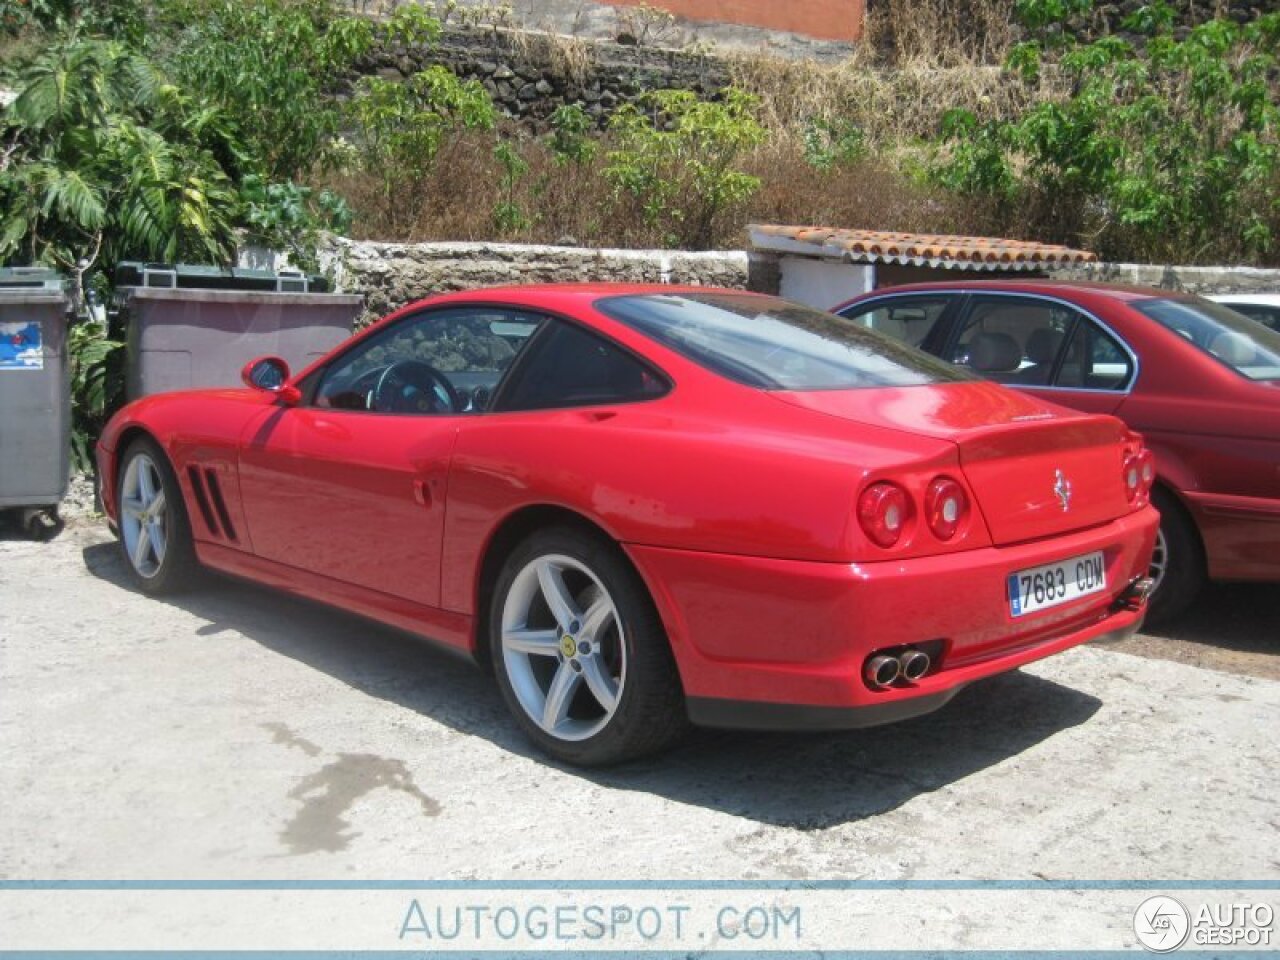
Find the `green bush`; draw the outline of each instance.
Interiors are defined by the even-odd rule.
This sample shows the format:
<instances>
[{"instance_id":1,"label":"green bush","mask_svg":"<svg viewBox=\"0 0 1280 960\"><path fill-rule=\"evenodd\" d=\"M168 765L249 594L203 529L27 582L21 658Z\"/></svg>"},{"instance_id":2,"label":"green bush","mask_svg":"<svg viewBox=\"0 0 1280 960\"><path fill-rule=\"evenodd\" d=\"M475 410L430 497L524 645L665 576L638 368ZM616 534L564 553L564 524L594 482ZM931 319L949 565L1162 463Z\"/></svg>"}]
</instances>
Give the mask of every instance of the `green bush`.
<instances>
[{"instance_id":1,"label":"green bush","mask_svg":"<svg viewBox=\"0 0 1280 960\"><path fill-rule=\"evenodd\" d=\"M935 170L938 182L961 193L988 198L1005 220L1028 215L1045 239L1088 244L1105 258L1141 259L1155 262L1258 261L1275 248L1274 225L1280 212L1280 112L1274 94L1274 77L1280 69L1280 13L1263 16L1244 27L1226 19L1211 20L1175 40L1169 9L1155 2L1141 9L1125 25L1149 34L1141 46L1112 35L1082 44L1060 35L1053 56L1043 42L1025 43L1011 53L1008 69L1023 82L1036 83L1051 70L1070 87L1067 96L1039 101L1013 120L981 123L969 112L954 112L943 125L946 148Z\"/></svg>"},{"instance_id":2,"label":"green bush","mask_svg":"<svg viewBox=\"0 0 1280 960\"><path fill-rule=\"evenodd\" d=\"M103 323L86 318L69 326L67 344L71 386L71 456L73 469L90 474L95 471L94 443L110 415L124 401L124 343L111 339Z\"/></svg>"},{"instance_id":3,"label":"green bush","mask_svg":"<svg viewBox=\"0 0 1280 960\"><path fill-rule=\"evenodd\" d=\"M362 169L378 181L384 222L406 228L414 223L429 198L425 185L430 178L438 153L448 138L465 129L492 130L497 113L487 92L476 80L463 81L443 66L433 66L399 83L375 76L363 77L347 106L347 118L356 131L356 149Z\"/></svg>"},{"instance_id":4,"label":"green bush","mask_svg":"<svg viewBox=\"0 0 1280 960\"><path fill-rule=\"evenodd\" d=\"M761 180L737 168L746 153L763 142L767 133L754 117L757 99L741 91L729 88L721 101L703 101L687 90L665 90L646 94L642 107L627 103L615 113L608 128L615 141L603 173L619 196L635 204L646 223L660 228L666 246L698 248L712 244L717 221L749 200L760 187Z\"/></svg>"}]
</instances>

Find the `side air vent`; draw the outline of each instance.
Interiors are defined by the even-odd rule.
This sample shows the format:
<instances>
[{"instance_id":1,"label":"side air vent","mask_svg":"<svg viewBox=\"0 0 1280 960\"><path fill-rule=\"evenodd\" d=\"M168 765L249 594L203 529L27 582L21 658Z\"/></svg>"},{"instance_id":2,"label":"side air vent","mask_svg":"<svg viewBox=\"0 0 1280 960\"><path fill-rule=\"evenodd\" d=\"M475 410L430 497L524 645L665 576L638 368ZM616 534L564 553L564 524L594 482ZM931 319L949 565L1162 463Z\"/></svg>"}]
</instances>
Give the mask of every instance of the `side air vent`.
<instances>
[{"instance_id":1,"label":"side air vent","mask_svg":"<svg viewBox=\"0 0 1280 960\"><path fill-rule=\"evenodd\" d=\"M220 488L220 484L215 470L207 467L204 472L211 502L225 535L229 540L236 541L237 536L231 520Z\"/></svg>"},{"instance_id":2,"label":"side air vent","mask_svg":"<svg viewBox=\"0 0 1280 960\"><path fill-rule=\"evenodd\" d=\"M188 476L200 514L209 533L216 537L220 536L221 532L213 513L199 468L193 465L187 468Z\"/></svg>"}]
</instances>

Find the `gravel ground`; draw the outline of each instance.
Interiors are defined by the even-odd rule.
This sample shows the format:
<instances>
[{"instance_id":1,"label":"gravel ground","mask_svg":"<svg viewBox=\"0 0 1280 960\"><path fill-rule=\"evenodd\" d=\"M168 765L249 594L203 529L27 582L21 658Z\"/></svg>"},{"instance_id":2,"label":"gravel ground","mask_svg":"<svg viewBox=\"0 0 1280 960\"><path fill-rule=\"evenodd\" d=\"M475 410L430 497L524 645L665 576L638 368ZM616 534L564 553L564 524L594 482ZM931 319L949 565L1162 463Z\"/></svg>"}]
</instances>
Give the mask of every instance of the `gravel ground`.
<instances>
[{"instance_id":1,"label":"gravel ground","mask_svg":"<svg viewBox=\"0 0 1280 960\"><path fill-rule=\"evenodd\" d=\"M221 578L174 601L156 601L129 590L117 547L101 524L76 520L50 544L0 536L0 876L8 878L534 878L1059 878L1280 879L1277 731L1280 725L1274 588L1221 588L1191 619L1180 634L1075 650L970 688L938 714L886 728L822 737L700 732L671 754L603 773L566 770L532 751L514 728L490 679L458 660L351 616Z\"/></svg>"}]
</instances>

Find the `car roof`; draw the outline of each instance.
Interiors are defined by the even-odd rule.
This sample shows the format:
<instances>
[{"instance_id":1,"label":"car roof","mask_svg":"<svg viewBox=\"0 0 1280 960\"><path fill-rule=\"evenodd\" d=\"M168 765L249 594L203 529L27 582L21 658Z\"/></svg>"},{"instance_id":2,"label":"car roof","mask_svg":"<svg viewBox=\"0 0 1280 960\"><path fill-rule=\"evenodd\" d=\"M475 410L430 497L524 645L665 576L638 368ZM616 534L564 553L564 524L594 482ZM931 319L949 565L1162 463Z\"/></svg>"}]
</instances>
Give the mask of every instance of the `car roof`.
<instances>
[{"instance_id":1,"label":"car roof","mask_svg":"<svg viewBox=\"0 0 1280 960\"><path fill-rule=\"evenodd\" d=\"M525 284L474 288L430 297L432 303L485 301L495 299L514 299L527 300L548 297L563 301L568 300L593 301L607 296L727 293L754 296L761 296L748 290L707 286L644 283L584 282L585 283Z\"/></svg>"},{"instance_id":2,"label":"car roof","mask_svg":"<svg viewBox=\"0 0 1280 960\"><path fill-rule=\"evenodd\" d=\"M1004 292L1025 292L1069 297L1083 292L1124 301L1151 299L1185 298L1191 294L1145 286L1116 284L1093 281L1073 281L1042 279L968 279L925 282L883 287L864 295L860 299L892 293L965 290L994 290Z\"/></svg>"}]
</instances>

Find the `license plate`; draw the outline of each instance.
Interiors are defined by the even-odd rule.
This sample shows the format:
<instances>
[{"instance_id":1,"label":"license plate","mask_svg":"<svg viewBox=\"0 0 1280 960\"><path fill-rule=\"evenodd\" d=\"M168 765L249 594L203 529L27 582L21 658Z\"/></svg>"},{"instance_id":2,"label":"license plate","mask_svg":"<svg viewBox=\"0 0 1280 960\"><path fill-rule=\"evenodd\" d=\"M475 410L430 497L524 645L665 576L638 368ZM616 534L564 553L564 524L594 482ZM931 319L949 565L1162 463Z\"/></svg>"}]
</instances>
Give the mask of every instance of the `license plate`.
<instances>
[{"instance_id":1,"label":"license plate","mask_svg":"<svg viewBox=\"0 0 1280 960\"><path fill-rule=\"evenodd\" d=\"M1008 588L1011 616L1018 617L1068 602L1074 599L1104 590L1106 586L1103 552L1089 554L1016 572L1008 576Z\"/></svg>"}]
</instances>

